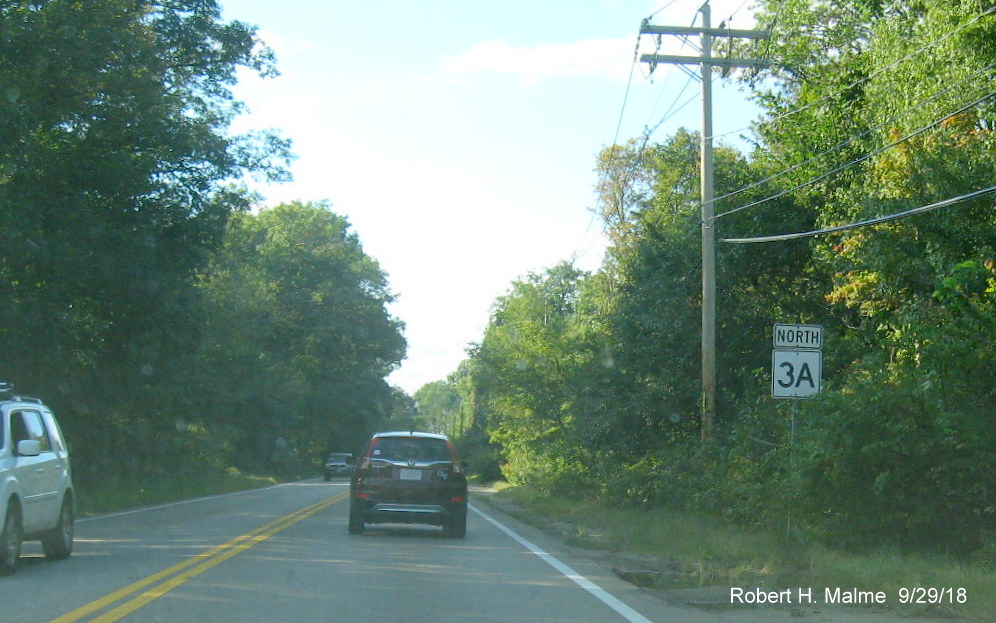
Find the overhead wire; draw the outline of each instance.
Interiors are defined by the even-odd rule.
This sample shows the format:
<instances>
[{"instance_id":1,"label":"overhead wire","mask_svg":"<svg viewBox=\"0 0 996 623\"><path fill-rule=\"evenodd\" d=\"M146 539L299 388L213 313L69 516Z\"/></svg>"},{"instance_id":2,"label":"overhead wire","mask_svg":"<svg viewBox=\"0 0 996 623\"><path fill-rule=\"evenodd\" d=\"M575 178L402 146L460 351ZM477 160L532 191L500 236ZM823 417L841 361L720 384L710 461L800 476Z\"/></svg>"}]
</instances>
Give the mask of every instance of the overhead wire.
<instances>
[{"instance_id":1,"label":"overhead wire","mask_svg":"<svg viewBox=\"0 0 996 623\"><path fill-rule=\"evenodd\" d=\"M628 101L633 79L639 56L640 38L638 34L634 50L633 59L631 66L617 123L611 149L615 149L617 144ZM594 224L595 219L597 215L597 211L593 209L589 222L581 239L572 255L571 264L573 264L587 253L590 249L582 251L582 249ZM664 10L670 4L658 10ZM672 0L671 4L676 1Z\"/></svg>"},{"instance_id":2,"label":"overhead wire","mask_svg":"<svg viewBox=\"0 0 996 623\"><path fill-rule=\"evenodd\" d=\"M693 101L697 96L694 95L679 106L678 104L687 89L693 81L701 78L693 72L687 70L683 66L679 65L679 69L682 69L688 75L688 79L660 120L651 129L649 125L645 125L643 136L643 141L640 149L641 153L646 146L654 132L662 125L669 120ZM680 36L681 44L679 51L683 50L686 45L694 47L688 35ZM657 37L657 52L660 48L660 34ZM692 20L692 27L697 19L697 14Z\"/></svg>"},{"instance_id":3,"label":"overhead wire","mask_svg":"<svg viewBox=\"0 0 996 623\"><path fill-rule=\"evenodd\" d=\"M722 242L740 244L782 241L828 234L892 221L976 199L996 192L996 185L916 208L840 226L803 232L746 238L724 238ZM809 186L899 145L986 101L996 95L996 91L991 91L985 95L882 147L793 187L764 198L715 215L709 223L699 223L708 227L713 226L717 219L759 205ZM714 199L718 201L760 186L809 164L884 127L995 67L996 63L992 63L909 107L880 124L842 142L814 157L752 184ZM995 5L928 44L838 91L766 122L773 123L814 106L840 93L870 80L876 76L931 49L996 10Z\"/></svg>"},{"instance_id":4,"label":"overhead wire","mask_svg":"<svg viewBox=\"0 0 996 623\"><path fill-rule=\"evenodd\" d=\"M748 238L727 238L720 241L730 243L752 243L777 241L822 235L891 221L965 202L996 192L996 185L909 210L845 225L812 231ZM814 184L899 145L978 105L996 95L996 90L987 94L956 110L882 147L793 187L716 215L704 226L711 227L717 219L770 201ZM764 121L763 125L773 124L814 107L872 79L929 50L995 11L994 5L946 34L903 57L838 90L810 103ZM875 127L844 141L804 162L730 193L717 197L714 201L728 198L774 180L867 136L878 129L919 108L996 65L992 64L985 68L919 102ZM690 78L661 119L653 128L645 127L642 151L653 133L668 119L692 101L694 97L674 109L691 82ZM623 104L613 141L613 149L617 142L637 60L640 41L638 37ZM750 129L744 128L711 136L717 138ZM673 0L652 14L645 22L677 1ZM587 237L595 217L594 211L582 241ZM785 4L782 0L775 18L776 23ZM682 47L690 42L686 35ZM765 53L770 53L770 40ZM746 0L737 10L743 8Z\"/></svg>"},{"instance_id":5,"label":"overhead wire","mask_svg":"<svg viewBox=\"0 0 996 623\"><path fill-rule=\"evenodd\" d=\"M639 57L639 50L642 36L638 33L628 80L612 144L610 149L615 150L617 146L634 74ZM694 100L694 96L675 109L679 99L684 93L691 81L691 76L689 80L669 107L662 119L656 124L652 130L645 126L642 142L638 153L642 153L646 146L651 134L666 121ZM582 250L597 216L597 211L592 210L592 215L580 242L572 255L572 264L585 255L591 249ZM652 18L677 2L677 0L671 0L643 20L644 24ZM686 45L692 45L688 36L683 36L682 49ZM599 187L606 176L604 172L599 180ZM694 26L695 17L692 22Z\"/></svg>"},{"instance_id":6,"label":"overhead wire","mask_svg":"<svg viewBox=\"0 0 996 623\"><path fill-rule=\"evenodd\" d=\"M650 113L648 113L647 120L644 125L645 127L649 126L650 121L654 116L662 99L667 91L667 87L673 74L674 73L668 72L660 89L660 92L651 109Z\"/></svg>"},{"instance_id":7,"label":"overhead wire","mask_svg":"<svg viewBox=\"0 0 996 623\"><path fill-rule=\"evenodd\" d=\"M768 202L783 197L796 191L813 185L854 165L865 161L883 152L907 141L939 125L948 119L972 108L996 95L996 91L990 91L989 93L930 123L917 129L890 143L804 182L761 199L715 215L706 226L711 227L718 219Z\"/></svg>"},{"instance_id":8,"label":"overhead wire","mask_svg":"<svg viewBox=\"0 0 996 623\"><path fill-rule=\"evenodd\" d=\"M805 105L773 117L757 124L762 126L771 125L814 107L868 81L906 61L934 47L985 17L996 12L996 4L984 11L948 33L903 57L898 59L887 65L856 81ZM713 134L711 138L715 139L750 130L752 126L717 134ZM770 38L765 53L770 53ZM779 15L785 0L778 8Z\"/></svg>"},{"instance_id":9,"label":"overhead wire","mask_svg":"<svg viewBox=\"0 0 996 623\"><path fill-rule=\"evenodd\" d=\"M654 131L672 116L672 110L676 113L684 107L687 103L680 105L676 111L675 107L682 96L687 89L691 82L699 78L695 73L688 70L683 66L679 64L678 68L684 71L689 78L688 80L660 120L650 129L649 122L666 90L668 82L673 73L669 72L661 89L661 93L650 112L647 122L644 129L645 142ZM680 51L684 49L686 45L693 46L688 35L684 35L679 37L681 41ZM659 53L661 45L661 35L657 35L656 39L657 43L655 53ZM652 16L645 19L643 23L647 23ZM692 23L692 27L697 18L693 18Z\"/></svg>"},{"instance_id":10,"label":"overhead wire","mask_svg":"<svg viewBox=\"0 0 996 623\"><path fill-rule=\"evenodd\" d=\"M746 5L749 0L743 0L739 6L731 13L728 21L732 21L733 17L735 17L737 13L739 13Z\"/></svg>"},{"instance_id":11,"label":"overhead wire","mask_svg":"<svg viewBox=\"0 0 996 623\"><path fill-rule=\"evenodd\" d=\"M651 128L648 122L645 126L643 139L645 145L653 133L662 125L695 100L694 96L685 101L678 107L678 103L692 81L700 80L700 76L681 65L677 67L689 76L689 81L684 85L674 101L658 122ZM746 5L749 0L743 0L739 6L731 13L728 19L724 21L725 26L729 31L734 18ZM682 50L686 45L693 48L697 51L701 52L700 48L692 42L690 35L679 35ZM656 14L675 3L671 2L644 20L645 23ZM698 17L697 13L690 26L693 26ZM660 46L660 34L657 38L659 52ZM734 133L729 132L716 136L723 136ZM652 74L655 66L651 65L650 73ZM735 130L739 132L743 130Z\"/></svg>"},{"instance_id":12,"label":"overhead wire","mask_svg":"<svg viewBox=\"0 0 996 623\"><path fill-rule=\"evenodd\" d=\"M688 75L688 79L668 109L661 118L652 128L646 125L642 136L642 141L638 150L638 156L645 150L651 137L657 130L661 126L698 98L698 94L694 94L679 105L678 103L692 82L697 80L701 81L701 76L681 65L677 66ZM748 0L743 0L739 6L733 11L720 27L729 30L733 29L731 25L736 15L744 8ZM688 45L701 53L701 49L692 42L689 35L678 36L682 42L679 51ZM698 18L698 13L695 14L689 27L693 27ZM659 53L661 37L657 35L657 50ZM648 23L649 17L643 21ZM653 64L650 72L653 73ZM714 81L717 78L711 77Z\"/></svg>"},{"instance_id":13,"label":"overhead wire","mask_svg":"<svg viewBox=\"0 0 996 623\"><path fill-rule=\"evenodd\" d=\"M645 19L648 20L654 17L658 14L675 4L678 0L672 0L661 7L656 10Z\"/></svg>"},{"instance_id":14,"label":"overhead wire","mask_svg":"<svg viewBox=\"0 0 996 623\"><path fill-rule=\"evenodd\" d=\"M678 94L675 99L661 118L652 128L645 127L644 136L644 145L659 127L678 113L699 96L695 94L675 108L678 102L688 88L694 80L694 76L690 76Z\"/></svg>"},{"instance_id":15,"label":"overhead wire","mask_svg":"<svg viewBox=\"0 0 996 623\"><path fill-rule=\"evenodd\" d=\"M836 91L808 104L765 121L764 124L772 124L813 107L879 75L939 44L987 15L996 11L995 5L960 26L919 49ZM886 146L801 184L758 201L713 216L713 222L717 219L754 206L759 205L818 182L849 167L868 159L929 129L951 116L948 115ZM804 162L733 192L713 199L717 201L741 193L789 173L870 133L870 131L852 138ZM665 122L694 100L694 96L675 108L694 77L693 74L654 128L645 127L641 151L645 148L651 135ZM638 36L622 105L612 145L616 147L631 88L639 51L640 40ZM678 0L671 0L646 18L645 22L674 4ZM594 210L579 248L590 232L596 215ZM953 114L957 114L991 97L993 92ZM749 128L714 134L712 138L723 137ZM745 1L731 14L730 19L746 5ZM777 9L776 22L784 5L783 0ZM691 44L689 37L684 36L682 46ZM575 259L587 252L579 253L575 251ZM770 43L766 51L770 50Z\"/></svg>"},{"instance_id":16,"label":"overhead wire","mask_svg":"<svg viewBox=\"0 0 996 623\"><path fill-rule=\"evenodd\" d=\"M849 224L811 231L749 238L728 238L719 240L722 242L738 244L771 242L782 241L828 234L893 221L945 207L973 200L989 194L996 193L996 186L989 187L912 209L888 215Z\"/></svg>"},{"instance_id":17,"label":"overhead wire","mask_svg":"<svg viewBox=\"0 0 996 623\"><path fill-rule=\"evenodd\" d=\"M770 27L768 30L772 32L776 31L779 22L785 5L785 0L780 0ZM768 61L771 50L771 37L765 40L765 48L761 56L761 60ZM758 44L757 40L754 44Z\"/></svg>"},{"instance_id":18,"label":"overhead wire","mask_svg":"<svg viewBox=\"0 0 996 623\"><path fill-rule=\"evenodd\" d=\"M996 61L987 66L976 71L959 81L939 91L896 114L875 126L869 128L860 134L854 135L826 150L807 159L753 183L730 192L716 197L714 202L730 198L768 183L806 166L826 156L866 137L907 115L921 108L936 99L962 85L979 75L996 67ZM719 218L740 210L738 209L718 214L714 218Z\"/></svg>"}]
</instances>

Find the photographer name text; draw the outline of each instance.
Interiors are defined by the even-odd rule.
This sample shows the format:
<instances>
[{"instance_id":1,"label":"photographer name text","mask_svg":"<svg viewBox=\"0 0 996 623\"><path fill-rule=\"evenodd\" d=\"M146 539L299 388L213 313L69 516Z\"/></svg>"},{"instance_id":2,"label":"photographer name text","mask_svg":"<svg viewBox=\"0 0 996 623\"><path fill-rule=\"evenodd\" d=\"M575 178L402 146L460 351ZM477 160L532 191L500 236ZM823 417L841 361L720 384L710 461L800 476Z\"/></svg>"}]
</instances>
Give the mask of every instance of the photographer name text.
<instances>
[{"instance_id":1,"label":"photographer name text","mask_svg":"<svg viewBox=\"0 0 996 623\"><path fill-rule=\"evenodd\" d=\"M941 588L929 587L900 588L894 592L862 590L855 587L847 588L823 588L822 591L808 587L789 588L778 590L768 590L757 588L730 587L730 603L749 605L801 605L819 603L853 605L882 605L890 602L890 595L894 595L896 603L907 605L916 604L936 605L941 604L963 604L967 602L967 590L963 588Z\"/></svg>"}]
</instances>

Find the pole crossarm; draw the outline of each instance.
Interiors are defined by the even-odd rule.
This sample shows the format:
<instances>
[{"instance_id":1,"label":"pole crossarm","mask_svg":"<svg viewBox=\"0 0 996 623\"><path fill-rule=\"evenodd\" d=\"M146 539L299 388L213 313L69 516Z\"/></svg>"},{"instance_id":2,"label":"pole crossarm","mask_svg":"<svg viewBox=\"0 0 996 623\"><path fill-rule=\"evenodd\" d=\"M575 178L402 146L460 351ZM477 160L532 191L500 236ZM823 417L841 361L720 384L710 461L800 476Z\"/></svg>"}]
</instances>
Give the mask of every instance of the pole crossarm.
<instances>
[{"instance_id":1,"label":"pole crossarm","mask_svg":"<svg viewBox=\"0 0 996 623\"><path fill-rule=\"evenodd\" d=\"M669 63L684 64L697 64L705 62L715 66L744 68L751 67L767 68L771 66L771 62L763 59L751 59L712 57L705 59L701 56L685 56L654 54L643 54L640 58L641 62L645 62L653 64Z\"/></svg>"},{"instance_id":2,"label":"pole crossarm","mask_svg":"<svg viewBox=\"0 0 996 623\"><path fill-rule=\"evenodd\" d=\"M720 28L707 28L691 27L669 26L661 26L645 23L641 25L640 34L685 35L695 35L699 36L706 34L713 36L722 37L757 39L765 39L770 38L772 32L759 30L740 30Z\"/></svg>"}]
</instances>

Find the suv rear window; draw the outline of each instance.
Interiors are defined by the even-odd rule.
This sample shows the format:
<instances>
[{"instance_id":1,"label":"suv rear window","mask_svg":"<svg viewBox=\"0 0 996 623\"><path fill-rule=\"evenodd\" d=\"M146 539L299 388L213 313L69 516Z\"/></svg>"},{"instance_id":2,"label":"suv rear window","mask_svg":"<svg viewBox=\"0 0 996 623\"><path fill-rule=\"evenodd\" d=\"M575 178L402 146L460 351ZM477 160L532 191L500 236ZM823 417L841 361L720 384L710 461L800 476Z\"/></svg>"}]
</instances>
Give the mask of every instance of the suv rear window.
<instances>
[{"instance_id":1,"label":"suv rear window","mask_svg":"<svg viewBox=\"0 0 996 623\"><path fill-rule=\"evenodd\" d=\"M449 446L444 439L408 437L384 437L377 440L371 451L370 458L377 458L392 461L403 461L412 460L421 462L452 461L453 459Z\"/></svg>"}]
</instances>

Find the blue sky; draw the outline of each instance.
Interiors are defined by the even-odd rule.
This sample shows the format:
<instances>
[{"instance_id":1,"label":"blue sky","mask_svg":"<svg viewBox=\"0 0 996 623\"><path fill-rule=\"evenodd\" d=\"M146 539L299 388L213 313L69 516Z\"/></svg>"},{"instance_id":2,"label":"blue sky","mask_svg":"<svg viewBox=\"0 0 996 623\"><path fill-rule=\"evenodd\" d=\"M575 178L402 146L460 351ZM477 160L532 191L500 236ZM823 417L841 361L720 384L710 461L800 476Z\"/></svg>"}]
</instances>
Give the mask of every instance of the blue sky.
<instances>
[{"instance_id":1,"label":"blue sky","mask_svg":"<svg viewBox=\"0 0 996 623\"><path fill-rule=\"evenodd\" d=\"M426 382L444 379L465 358L467 345L482 338L492 304L516 279L574 257L582 269L597 270L606 245L597 219L593 219L596 155L613 141L621 115L620 143L658 125L670 108L692 100L658 127L651 139L662 141L680 127L700 128L699 86L678 69L663 66L650 78L646 65L636 65L625 109L623 103L641 19L652 15L654 24L690 26L702 1L544 0L441 0L364 2L355 0L221 0L225 18L253 24L276 53L281 76L264 80L245 74L235 92L251 111L236 122L235 131L273 127L294 142L293 183L257 187L269 205L292 200L330 200L336 212L347 217L367 253L379 262L399 299L390 310L405 323L409 357L389 380L412 394ZM715 84L714 133L718 135L746 128L758 113L736 85ZM746 0L711 0L713 26L733 16L731 28L754 27ZM669 37L666 51L694 56L698 52ZM642 51L653 51L653 40L644 36Z\"/></svg>"}]
</instances>

